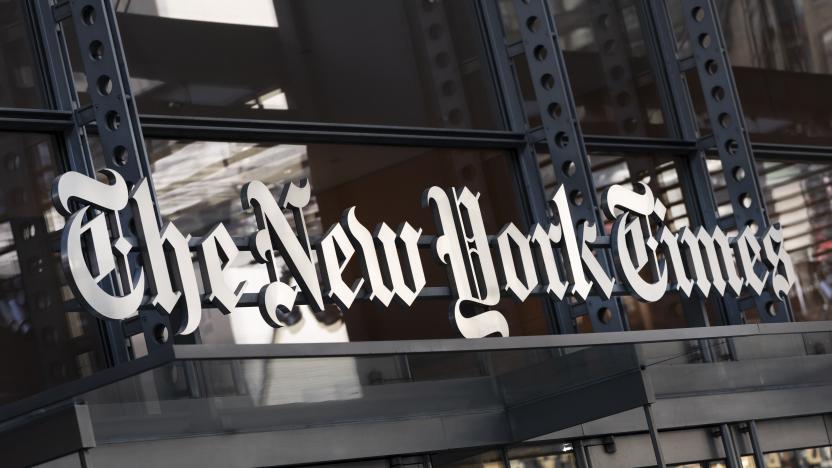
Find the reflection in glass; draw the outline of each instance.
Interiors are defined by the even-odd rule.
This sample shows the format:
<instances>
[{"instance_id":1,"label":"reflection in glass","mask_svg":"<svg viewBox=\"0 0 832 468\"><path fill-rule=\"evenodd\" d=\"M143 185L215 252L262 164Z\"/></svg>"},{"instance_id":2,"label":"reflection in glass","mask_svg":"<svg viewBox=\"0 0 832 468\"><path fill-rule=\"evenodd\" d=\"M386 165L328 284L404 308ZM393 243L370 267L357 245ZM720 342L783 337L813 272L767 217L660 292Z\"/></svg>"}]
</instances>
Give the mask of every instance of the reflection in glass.
<instances>
[{"instance_id":1,"label":"reflection in glass","mask_svg":"<svg viewBox=\"0 0 832 468\"><path fill-rule=\"evenodd\" d=\"M505 468L503 461L501 450L494 449L485 451L471 450L440 454L431 457L431 466L438 468Z\"/></svg>"},{"instance_id":2,"label":"reflection in glass","mask_svg":"<svg viewBox=\"0 0 832 468\"><path fill-rule=\"evenodd\" d=\"M832 450L828 447L821 447L798 450L793 450L763 454L763 458L766 468L807 468L824 467L832 465ZM700 468L706 466L710 468L725 468L726 464L722 461L714 461L710 462L692 464L672 465L682 468ZM741 464L742 468L757 468L753 456L748 455L741 457Z\"/></svg>"},{"instance_id":3,"label":"reflection in glass","mask_svg":"<svg viewBox=\"0 0 832 468\"><path fill-rule=\"evenodd\" d=\"M243 2L216 0L133 0L116 4L117 17L131 76L131 85L140 113L151 114L430 127L495 129L503 127L486 60L487 56L473 1L339 0L250 0ZM84 93L86 84L77 83Z\"/></svg>"},{"instance_id":4,"label":"reflection in glass","mask_svg":"<svg viewBox=\"0 0 832 468\"><path fill-rule=\"evenodd\" d=\"M512 448L508 449L507 454L509 462L509 468L578 468L577 461L571 444L565 444L543 445L530 445Z\"/></svg>"},{"instance_id":5,"label":"reflection in glass","mask_svg":"<svg viewBox=\"0 0 832 468\"><path fill-rule=\"evenodd\" d=\"M3 378L0 382L0 403L12 401L60 383L90 374L105 365L102 354L97 321L89 314L76 310L66 311L63 303L73 298L62 277L55 232L63 227L63 218L52 208L50 192L53 179L61 169L52 138L46 135L6 133L0 132L0 161L4 178L0 188L0 366L3 370Z\"/></svg>"},{"instance_id":6,"label":"reflection in glass","mask_svg":"<svg viewBox=\"0 0 832 468\"><path fill-rule=\"evenodd\" d=\"M724 0L716 3L729 56L745 114L747 127L754 140L781 143L814 144L829 145L832 141L832 110L828 104L832 96L832 47L832 3L823 1L781 0Z\"/></svg>"},{"instance_id":7,"label":"reflection in glass","mask_svg":"<svg viewBox=\"0 0 832 468\"><path fill-rule=\"evenodd\" d=\"M634 183L640 182L647 185L655 197L663 203L667 209L664 224L674 232L678 232L682 227L690 226L682 185L678 175L684 168L682 159L654 154L634 155L592 154L590 158L593 178L599 200L606 189L615 184L621 185L629 189L634 189ZM666 294L661 300L651 303L642 302L630 296L621 296L621 302L627 312L630 329L656 329L685 327L690 325L686 320L683 302L697 302L684 299L679 294ZM606 234L612 230L612 223L607 221L604 227Z\"/></svg>"},{"instance_id":8,"label":"reflection in glass","mask_svg":"<svg viewBox=\"0 0 832 468\"><path fill-rule=\"evenodd\" d=\"M200 236L222 221L234 236L248 236L256 231L255 217L242 211L239 192L244 183L260 179L276 193L286 182L309 178L313 198L303 213L310 235L314 240L340 219L345 209L355 206L358 220L370 228L383 221L393 228L406 221L426 235L435 233L433 212L420 204L422 192L431 185L445 188L465 186L479 194L487 233L497 233L505 223L513 222L525 230L518 188L513 184L513 159L503 151L331 145L322 144L298 145L152 140L147 142L159 204L163 217L174 222L184 232ZM256 309L244 309L227 317L210 310L204 314L201 336L204 342L243 343L447 338L458 336L448 318L449 299L420 299L408 308L393 304L386 308L358 300L343 315L332 305L323 323L315 319L307 309L301 308L306 317L298 326L273 329L264 323ZM508 319L512 335L529 335L549 333L540 298L531 297L521 305L505 298L498 307ZM235 280L248 280L248 292L257 292L268 280L265 265L255 264L247 252L234 265ZM433 261L429 252L422 248L421 253L428 286L447 286L448 280L443 265ZM360 276L356 257L348 265L343 278L348 285Z\"/></svg>"},{"instance_id":9,"label":"reflection in glass","mask_svg":"<svg viewBox=\"0 0 832 468\"><path fill-rule=\"evenodd\" d=\"M645 43L635 1L629 0L613 2L550 0L550 9L553 13L579 118L584 132L588 134L608 134L630 136L665 136L664 121L660 106L659 96L646 55ZM519 39L519 23L510 1L502 1L501 6L506 32L511 43ZM527 73L527 58L522 55L516 58L516 67L526 100L531 102L535 97ZM530 120L531 125L539 125L539 118L535 114ZM611 10L604 7L605 2L615 6ZM536 112L536 105L530 105L531 112Z\"/></svg>"},{"instance_id":10,"label":"reflection in glass","mask_svg":"<svg viewBox=\"0 0 832 468\"><path fill-rule=\"evenodd\" d=\"M293 431L299 428L327 427L406 423L411 420L441 420L454 427L454 442L467 439L487 445L483 434L508 430L505 412L551 398L556 401L569 391L597 395L596 390L619 391L618 403L640 405L643 400L631 396L632 391L609 381L627 373L646 373L649 384L657 400L669 400L680 411L691 410L687 395L769 391L812 386L821 389L829 385L831 376L816 366L795 366L796 359L824 360L813 343L823 343L826 355L832 351L832 334L825 332L626 344L488 351L427 352L433 363L431 369L415 361L419 353L370 354L358 356L300 357L270 348L285 357L266 357L270 347L259 347L264 357L240 358L210 351L200 357L195 345L182 351L190 356L104 386L83 395L99 443L241 432ZM504 454L512 467L536 466L575 467L575 455L570 444L511 446L506 451L483 448L430 454L433 466L501 466ZM521 430L526 422L532 423L535 437L564 429L575 422L569 415L564 421L556 410L549 419L521 418L512 420L513 430ZM732 374L732 378L703 378L725 370L724 360L745 370ZM453 418L473 415L478 417L466 423ZM478 425L474 435L466 430L466 424ZM711 360L702 357L705 349L712 352ZM736 354L729 350L730 341L735 340ZM421 352L429 348L407 347Z\"/></svg>"},{"instance_id":11,"label":"reflection in glass","mask_svg":"<svg viewBox=\"0 0 832 468\"><path fill-rule=\"evenodd\" d=\"M792 307L796 320L832 320L832 226L829 221L832 216L832 167L828 164L817 164L771 161L758 164L758 175L770 219L781 225L787 250L790 254L798 277L797 283L790 293Z\"/></svg>"},{"instance_id":12,"label":"reflection in glass","mask_svg":"<svg viewBox=\"0 0 832 468\"><path fill-rule=\"evenodd\" d=\"M30 32L25 17L25 2L21 0L0 1L0 107L20 107L37 108L46 106L43 91L43 87Z\"/></svg>"},{"instance_id":13,"label":"reflection in glass","mask_svg":"<svg viewBox=\"0 0 832 468\"><path fill-rule=\"evenodd\" d=\"M634 183L639 182L646 184L652 192L666 207L665 225L675 232L686 226L690 226L682 184L678 176L684 169L684 159L661 154L609 154L595 153L590 156L593 181L597 191L596 195L599 202L605 190L612 185L618 184L630 189L634 189ZM682 301L678 295L669 294L656 303L643 303L630 296L621 296L621 302L627 310L630 329L651 329L685 327L690 325L685 318ZM552 197L559 184L557 174L563 172L554 170L548 154L538 151L538 161L541 175L547 197ZM588 322L580 318L578 325L580 331L590 331ZM603 227L605 235L609 234L613 224L607 221Z\"/></svg>"},{"instance_id":14,"label":"reflection in glass","mask_svg":"<svg viewBox=\"0 0 832 468\"><path fill-rule=\"evenodd\" d=\"M590 388L613 376L640 371L637 346L629 344L591 347L543 348L503 351L429 352L434 365L431 371L414 361L418 354L397 354L321 357L298 357L233 359L215 355L207 359L178 360L87 392L82 397L89 409L97 440L101 442L158 439L209 434L263 431L291 431L301 427L331 427L371 421L381 424L446 417L449 424L464 414L480 414L473 424L482 424L489 431L505 431L507 408L530 404L584 387ZM434 466L490 466L501 459L479 449L462 452L446 452L431 455ZM543 456L542 449L511 451L518 461ZM550 419L552 432L569 423L555 416ZM189 424L152 424L173 417ZM563 446L558 446L556 454L563 454Z\"/></svg>"},{"instance_id":15,"label":"reflection in glass","mask_svg":"<svg viewBox=\"0 0 832 468\"><path fill-rule=\"evenodd\" d=\"M792 468L815 467L823 467L832 465L832 447L827 446L825 447L818 447L799 450L794 450L764 454L764 458L766 467L771 468Z\"/></svg>"}]
</instances>

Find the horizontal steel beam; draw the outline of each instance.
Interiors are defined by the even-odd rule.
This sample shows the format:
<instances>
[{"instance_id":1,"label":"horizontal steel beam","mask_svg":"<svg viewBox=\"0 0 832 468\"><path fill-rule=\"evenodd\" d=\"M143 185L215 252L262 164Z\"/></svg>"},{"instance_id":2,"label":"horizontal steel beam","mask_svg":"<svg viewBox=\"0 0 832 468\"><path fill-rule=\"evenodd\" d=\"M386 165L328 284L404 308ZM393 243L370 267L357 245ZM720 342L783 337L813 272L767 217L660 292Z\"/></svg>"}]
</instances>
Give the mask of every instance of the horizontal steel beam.
<instances>
[{"instance_id":1,"label":"horizontal steel beam","mask_svg":"<svg viewBox=\"0 0 832 468\"><path fill-rule=\"evenodd\" d=\"M546 348L559 348L640 343L651 343L716 338L824 332L832 332L832 321L818 321L775 324L754 324L689 328L558 335L520 336L500 338L488 338L472 340L455 339L380 341L336 343L223 345L176 345L173 350L176 359L191 360L309 357L336 357L401 354L423 354L441 352L476 352Z\"/></svg>"},{"instance_id":2,"label":"horizontal steel beam","mask_svg":"<svg viewBox=\"0 0 832 468\"><path fill-rule=\"evenodd\" d=\"M33 109L24 109L0 108L0 131L44 132L61 132L73 128L74 122L73 112L68 111Z\"/></svg>"},{"instance_id":3,"label":"horizontal steel beam","mask_svg":"<svg viewBox=\"0 0 832 468\"><path fill-rule=\"evenodd\" d=\"M469 130L434 128L295 122L239 119L224 119L197 117L175 117L152 115L141 115L143 134L148 138L268 142L292 144L317 143L340 144L362 144L437 147L497 148L516 148L525 144L525 134L521 133L490 130Z\"/></svg>"}]
</instances>

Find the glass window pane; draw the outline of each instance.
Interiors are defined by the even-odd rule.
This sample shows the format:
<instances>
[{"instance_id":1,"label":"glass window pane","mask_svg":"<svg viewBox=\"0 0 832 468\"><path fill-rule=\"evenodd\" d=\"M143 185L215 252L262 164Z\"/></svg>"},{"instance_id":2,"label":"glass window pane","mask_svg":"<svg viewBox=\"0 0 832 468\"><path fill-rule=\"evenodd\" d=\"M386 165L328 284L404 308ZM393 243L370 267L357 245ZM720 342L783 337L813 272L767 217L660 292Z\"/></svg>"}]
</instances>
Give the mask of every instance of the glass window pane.
<instances>
[{"instance_id":1,"label":"glass window pane","mask_svg":"<svg viewBox=\"0 0 832 468\"><path fill-rule=\"evenodd\" d=\"M728 0L716 2L728 51L746 118L747 127L754 140L765 142L832 145L832 110L828 104L832 97L832 3L824 1L778 0Z\"/></svg>"},{"instance_id":2,"label":"glass window pane","mask_svg":"<svg viewBox=\"0 0 832 468\"><path fill-rule=\"evenodd\" d=\"M37 108L46 106L40 77L40 73L35 56L31 34L26 20L23 0L0 1L0 107L16 107Z\"/></svg>"},{"instance_id":3,"label":"glass window pane","mask_svg":"<svg viewBox=\"0 0 832 468\"><path fill-rule=\"evenodd\" d=\"M603 192L610 186L616 184L635 190L634 184L640 182L647 185L655 197L663 203L667 209L664 224L673 232L677 232L683 227L690 225L687 213L686 198L683 194L683 187L678 174L685 170L683 158L657 154L592 154L590 158L594 183L600 200ZM692 307L697 308L698 301L683 298L680 294L666 294L659 301L650 303L642 302L631 296L621 296L621 303L627 312L630 328L635 330L646 329L682 328L690 325L686 319L683 302L690 302ZM611 233L612 222L606 222L605 233Z\"/></svg>"},{"instance_id":4,"label":"glass window pane","mask_svg":"<svg viewBox=\"0 0 832 468\"><path fill-rule=\"evenodd\" d=\"M578 114L584 133L632 136L666 136L658 92L648 60L636 3L631 0L605 3L616 6L611 11L598 2L589 0L561 1L550 0L550 8L553 13ZM519 20L509 2L505 1L502 5L506 33L510 41L519 40ZM534 101L534 95L528 74L525 54L515 58L517 71L526 101ZM540 124L539 115L532 115L529 122L533 126ZM530 103L527 108L536 113L536 104Z\"/></svg>"},{"instance_id":5,"label":"glass window pane","mask_svg":"<svg viewBox=\"0 0 832 468\"><path fill-rule=\"evenodd\" d=\"M0 132L0 160L3 176L0 185L0 366L3 370L0 382L0 403L16 400L60 383L90 374L105 365L97 321L88 313L66 308L65 303L73 298L64 281L59 259L57 230L63 228L64 220L52 207L50 192L52 181L61 170L53 139L48 135L7 133Z\"/></svg>"},{"instance_id":6,"label":"glass window pane","mask_svg":"<svg viewBox=\"0 0 832 468\"><path fill-rule=\"evenodd\" d=\"M529 445L511 448L507 450L507 454L510 468L578 468L577 461L571 444L567 443L565 444L543 445Z\"/></svg>"},{"instance_id":7,"label":"glass window pane","mask_svg":"<svg viewBox=\"0 0 832 468\"><path fill-rule=\"evenodd\" d=\"M796 320L832 320L830 308L832 301L832 226L829 221L832 214L832 165L773 161L758 162L758 174L761 188L766 199L766 205L771 221L780 223L786 246L794 264L797 276L797 283L790 293L792 307Z\"/></svg>"},{"instance_id":8,"label":"glass window pane","mask_svg":"<svg viewBox=\"0 0 832 468\"><path fill-rule=\"evenodd\" d=\"M437 454L431 456L431 467L437 468L505 468L503 461L501 451L495 449L486 451L479 452L475 450L471 450L447 453Z\"/></svg>"},{"instance_id":9,"label":"glass window pane","mask_svg":"<svg viewBox=\"0 0 832 468\"><path fill-rule=\"evenodd\" d=\"M409 126L494 129L502 127L473 1L452 1L362 0L347 2L336 0L254 0L243 2L212 0L136 0L118 3L117 16L131 75L131 83L140 113Z\"/></svg>"},{"instance_id":10,"label":"glass window pane","mask_svg":"<svg viewBox=\"0 0 832 468\"><path fill-rule=\"evenodd\" d=\"M764 455L766 467L777 468L823 467L832 465L832 448L828 446L797 450L792 450L780 452L769 453Z\"/></svg>"},{"instance_id":11,"label":"glass window pane","mask_svg":"<svg viewBox=\"0 0 832 468\"><path fill-rule=\"evenodd\" d=\"M597 152L590 155L592 174L597 200L601 202L603 192L612 185L621 185L629 189L634 189L634 184L640 182L646 184L650 189L653 195L663 203L667 209L664 224L674 233L686 226L690 226L687 204L691 200L683 194L684 188L678 175L685 170L684 157L664 154L638 153L603 153ZM684 312L685 305L679 294L666 294L661 300L651 303L642 302L631 296L622 296L620 300L628 315L630 329L655 329L690 327ZM548 154L539 151L545 148L538 148L538 156L540 171L547 197L552 198L559 184L555 171ZM582 317L578 322L579 332L590 331L588 321ZM612 223L607 221L603 227L604 235L610 235ZM699 302L693 301L686 301L692 304Z\"/></svg>"},{"instance_id":12,"label":"glass window pane","mask_svg":"<svg viewBox=\"0 0 832 468\"><path fill-rule=\"evenodd\" d=\"M421 195L430 185L445 188L465 186L478 194L487 232L495 235L505 223L514 222L524 231L527 227L522 218L521 189L513 184L513 157L505 151L334 145L323 144L291 145L189 141L150 140L147 145L151 158L154 181L163 217L174 222L181 231L195 235L204 234L218 222L223 222L234 236L248 236L256 231L255 217L242 211L239 189L247 182L260 179L276 193L286 182L309 178L313 197L304 213L310 237L319 237L332 225L340 220L345 210L355 205L357 219L370 229L383 221L394 229L405 221L426 235L436 233L432 209L420 206ZM263 321L255 308L224 316L213 310L204 312L201 333L204 342L271 342L332 340L345 341L446 338L459 336L448 319L449 299L420 299L408 308L393 303L387 308L358 299L342 317L334 308L323 324L301 307L306 318L297 326L274 330ZM508 319L512 335L535 335L549 333L542 297L529 297L522 305L505 298L497 307ZM266 266L254 263L250 254L241 254L234 270L248 282L247 292L258 292L268 281ZM443 265L431 260L429 251L423 248L420 252L428 286L448 286L448 279ZM344 274L345 283L350 284L359 277L358 258L353 258Z\"/></svg>"}]
</instances>

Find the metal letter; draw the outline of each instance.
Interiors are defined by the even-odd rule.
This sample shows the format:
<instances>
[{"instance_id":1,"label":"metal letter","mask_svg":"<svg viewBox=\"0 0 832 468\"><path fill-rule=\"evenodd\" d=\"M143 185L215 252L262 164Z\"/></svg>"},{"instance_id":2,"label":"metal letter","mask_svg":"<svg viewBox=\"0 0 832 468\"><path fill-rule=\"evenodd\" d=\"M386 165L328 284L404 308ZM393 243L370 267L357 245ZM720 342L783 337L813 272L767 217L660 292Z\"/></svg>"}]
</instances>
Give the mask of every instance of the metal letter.
<instances>
[{"instance_id":1,"label":"metal letter","mask_svg":"<svg viewBox=\"0 0 832 468\"><path fill-rule=\"evenodd\" d=\"M646 302L656 302L666 293L668 278L668 272L666 267L659 265L656 254L658 242L651 236L645 241L642 229L642 219L636 218L629 222L628 213L624 212L614 223L611 240L614 261L619 271L623 274L625 279L624 283L626 290L640 300ZM641 276L641 271L649 262L658 276L657 281L649 282ZM631 252L630 245L635 250Z\"/></svg>"},{"instance_id":2,"label":"metal letter","mask_svg":"<svg viewBox=\"0 0 832 468\"><path fill-rule=\"evenodd\" d=\"M674 281L671 288L682 292L685 297L690 297L693 291L694 282L688 275L679 245L681 241L679 234L674 234L664 225L660 230L658 236L659 242L664 246L665 258L660 265L660 269L667 268L668 260Z\"/></svg>"},{"instance_id":3,"label":"metal letter","mask_svg":"<svg viewBox=\"0 0 832 468\"><path fill-rule=\"evenodd\" d=\"M791 259L785 248L781 229L777 226L772 226L768 230L763 238L763 254L764 263L769 267L770 271L768 287L776 296L782 300L787 300L788 292L796 281L794 269ZM775 250L774 243L778 244Z\"/></svg>"},{"instance_id":4,"label":"metal letter","mask_svg":"<svg viewBox=\"0 0 832 468\"><path fill-rule=\"evenodd\" d=\"M272 284L265 286L260 293L261 316L271 325L299 320L299 313L293 315L291 311L295 294L289 294L287 288L293 288L280 282L281 274L277 255L281 255L283 260L314 311L319 312L324 311L324 304L316 269L311 257L311 252L302 209L310 201L311 191L308 182L305 178L299 186L289 182L283 188L279 204L274 198L266 185L259 181L253 181L245 185L241 192L243 209L253 209L256 219L259 231L251 237L252 251L257 262L266 264ZM293 215L298 234L295 233L283 214L282 209L290 209ZM286 315L282 318L276 319L283 309ZM281 311L274 308L263 309L265 307L279 307Z\"/></svg>"},{"instance_id":5,"label":"metal letter","mask_svg":"<svg viewBox=\"0 0 832 468\"><path fill-rule=\"evenodd\" d=\"M336 223L326 232L316 248L326 289L325 294L335 302L344 312L351 306L364 282L363 278L356 279L352 288L343 281L342 274L348 262L355 252L354 248L340 223Z\"/></svg>"},{"instance_id":6,"label":"metal letter","mask_svg":"<svg viewBox=\"0 0 832 468\"><path fill-rule=\"evenodd\" d=\"M217 224L202 240L198 247L198 256L203 284L208 301L224 314L229 314L234 311L246 284L245 280L239 283L234 291L230 289L225 276L225 271L238 255L239 251L232 238L223 224Z\"/></svg>"},{"instance_id":7,"label":"metal letter","mask_svg":"<svg viewBox=\"0 0 832 468\"><path fill-rule=\"evenodd\" d=\"M78 173L68 172L58 177L53 184L52 197L54 205L60 213L68 216L71 212L69 204L74 200L87 205L70 216L63 230L61 238L61 256L67 282L75 297L86 310L99 317L120 320L136 314L144 295L145 280L141 271L133 282L127 258L131 245L122 235L118 212L126 207L128 197L126 184L119 174L111 170L103 170L111 184L106 184ZM100 282L113 273L117 274L122 291L128 292L122 296L116 296L110 291L99 286ZM84 225L84 220L90 207L103 211ZM88 238L86 244L90 265L85 261L84 238Z\"/></svg>"},{"instance_id":8,"label":"metal letter","mask_svg":"<svg viewBox=\"0 0 832 468\"><path fill-rule=\"evenodd\" d=\"M605 299L609 299L612 295L612 291L615 280L607 275L591 250L589 245L595 242L597 238L597 229L588 222L584 221L582 225L582 233L580 241L581 249L581 259L587 271L592 278L597 289Z\"/></svg>"},{"instance_id":9,"label":"metal letter","mask_svg":"<svg viewBox=\"0 0 832 468\"><path fill-rule=\"evenodd\" d=\"M420 256L418 252L418 240L422 230L416 231L407 223L398 229L405 237L401 238L404 243L407 256L407 272L403 271L399 256L399 250L397 244L397 234L384 223L377 226L374 235L357 220L354 206L344 212L341 222L355 247L361 254L363 275L370 289L370 299L376 301L386 308L395 297L405 306L411 305L426 284ZM378 249L382 251L385 263L379 263ZM412 286L408 286L405 281L405 272L412 281Z\"/></svg>"},{"instance_id":10,"label":"metal letter","mask_svg":"<svg viewBox=\"0 0 832 468\"><path fill-rule=\"evenodd\" d=\"M438 233L440 234L434 242L433 251L438 260L446 265L452 289L458 298L451 307L451 320L465 338L476 338L496 334L503 336L509 336L508 324L502 313L496 310L487 310L479 313L463 315L462 307L473 304L487 306L494 306L500 301L500 291L483 223L478 201L478 195L473 195L466 187L460 192L453 188L447 193L437 187L432 187L424 192L422 199L423 206L432 205ZM452 207L449 196L455 201Z\"/></svg>"},{"instance_id":11,"label":"metal letter","mask_svg":"<svg viewBox=\"0 0 832 468\"><path fill-rule=\"evenodd\" d=\"M734 248L736 249L739 259L739 266L745 278L745 284L749 286L757 295L761 294L765 286L769 273L765 272L760 278L754 269L760 258L761 249L758 241L754 236L750 227L745 227L739 236L734 239Z\"/></svg>"},{"instance_id":12,"label":"metal letter","mask_svg":"<svg viewBox=\"0 0 832 468\"><path fill-rule=\"evenodd\" d=\"M405 222L395 232L384 223L377 226L373 235L380 244L386 260L386 280L395 294L394 299L398 299L399 304L410 307L426 284L425 276L419 252L418 241L423 231L414 229L409 223ZM407 268L403 270L400 260L400 249L407 259ZM403 249L399 248L398 243L400 239Z\"/></svg>"},{"instance_id":13,"label":"metal letter","mask_svg":"<svg viewBox=\"0 0 832 468\"><path fill-rule=\"evenodd\" d=\"M172 315L172 324L178 334L189 334L196 330L201 318L201 305L198 286L193 266L193 262L188 243L191 236L185 236L171 223L167 223L160 233L147 181L143 177L130 193L130 203L133 210L133 216L151 292L151 304L161 311ZM168 267L169 263L173 268L172 273ZM184 301L179 300L184 297Z\"/></svg>"},{"instance_id":14,"label":"metal letter","mask_svg":"<svg viewBox=\"0 0 832 468\"><path fill-rule=\"evenodd\" d=\"M560 244L562 237L562 231L560 227L551 223L547 232L541 225L537 225L532 229L531 238L531 242L536 245L536 251L539 262L544 268L542 279L545 285L546 291L553 299L562 300L567 290L567 284L561 280L561 276L555 258L555 253L552 245Z\"/></svg>"},{"instance_id":15,"label":"metal letter","mask_svg":"<svg viewBox=\"0 0 832 468\"><path fill-rule=\"evenodd\" d=\"M550 202L552 209L560 219L561 224L556 226L560 227L562 234L562 239L561 244L566 251L566 255L562 257L568 272L568 276L571 282L570 294L584 302L587 298L592 287L593 283L587 280L583 269L582 258L582 249L579 249L575 228L569 209L564 187L560 186Z\"/></svg>"},{"instance_id":16,"label":"metal letter","mask_svg":"<svg viewBox=\"0 0 832 468\"><path fill-rule=\"evenodd\" d=\"M502 289L509 292L517 302L523 302L538 284L538 279L535 273L534 264L530 243L530 236L524 236L512 222L503 227L497 236L496 243L499 254L497 258L502 274ZM522 278L518 275L517 267L521 267Z\"/></svg>"}]
</instances>

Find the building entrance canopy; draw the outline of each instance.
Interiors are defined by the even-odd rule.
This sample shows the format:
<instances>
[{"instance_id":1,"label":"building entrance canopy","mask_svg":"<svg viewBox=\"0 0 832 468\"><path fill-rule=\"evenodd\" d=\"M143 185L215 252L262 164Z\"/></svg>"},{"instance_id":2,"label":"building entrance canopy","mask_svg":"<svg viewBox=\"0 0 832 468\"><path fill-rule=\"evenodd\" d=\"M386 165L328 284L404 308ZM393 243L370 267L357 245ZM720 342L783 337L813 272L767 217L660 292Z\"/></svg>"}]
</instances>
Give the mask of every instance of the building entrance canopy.
<instances>
[{"instance_id":1,"label":"building entrance canopy","mask_svg":"<svg viewBox=\"0 0 832 468\"><path fill-rule=\"evenodd\" d=\"M749 325L695 329L560 336L516 337L504 339L265 345L170 345L125 365L6 407L4 417L25 413L29 407L53 404L52 410L6 423L0 443L3 453L18 453L20 464L31 464L85 448L106 467L109 461L125 464L140 449L145 467L149 456L193 458L198 466L259 466L279 463L304 463L515 443L537 438L564 438L592 435L598 428L614 426L625 432L699 426L720 422L832 412L832 323L820 322L808 324ZM39 434L57 425L76 434L77 447L51 447L63 454L44 451Z\"/></svg>"}]
</instances>

